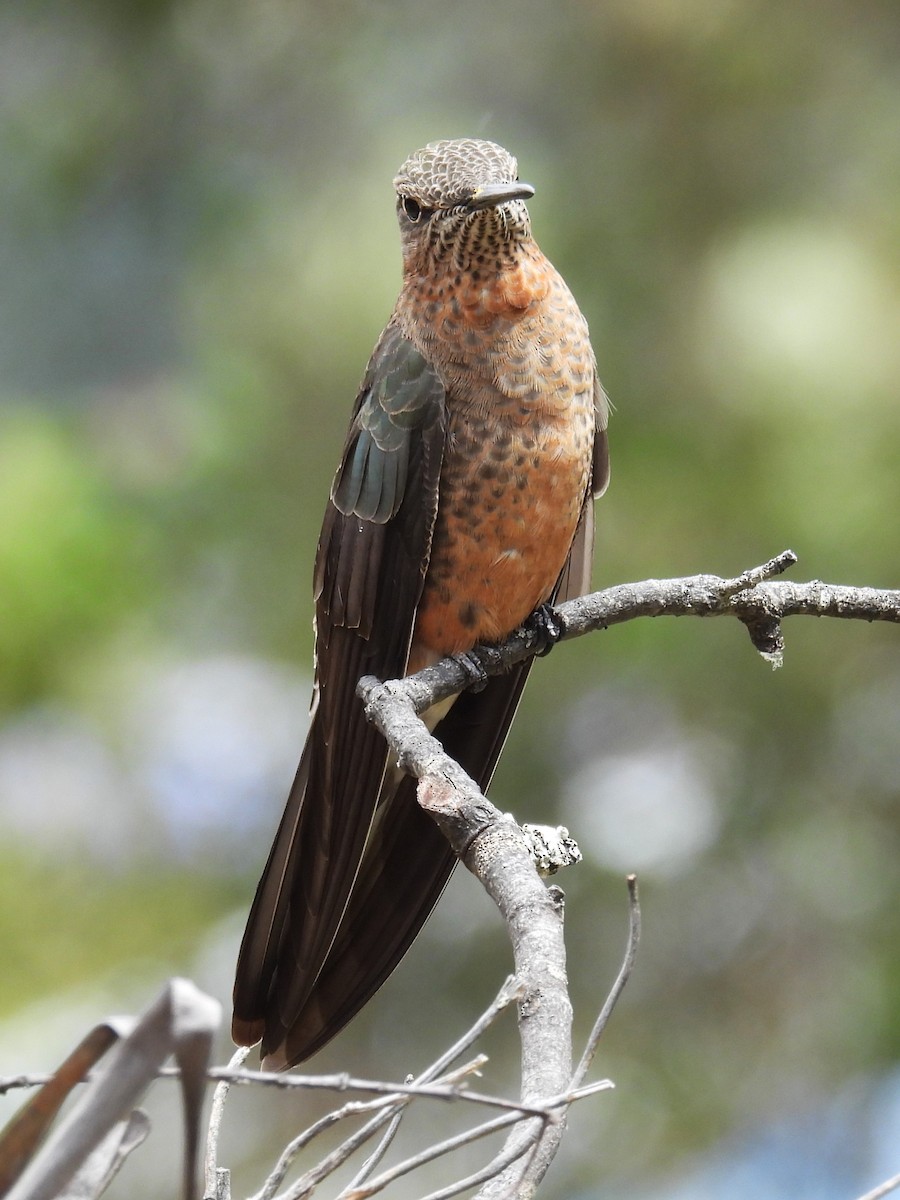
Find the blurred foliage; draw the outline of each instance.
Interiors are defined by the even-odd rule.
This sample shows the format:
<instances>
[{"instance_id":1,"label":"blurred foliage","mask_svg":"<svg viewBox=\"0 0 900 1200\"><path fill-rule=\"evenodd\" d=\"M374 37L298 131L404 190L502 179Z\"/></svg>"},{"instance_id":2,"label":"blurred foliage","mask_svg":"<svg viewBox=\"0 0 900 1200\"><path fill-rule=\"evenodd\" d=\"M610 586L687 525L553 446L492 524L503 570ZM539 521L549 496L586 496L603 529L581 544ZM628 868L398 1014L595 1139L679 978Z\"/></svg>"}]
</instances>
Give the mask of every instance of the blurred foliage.
<instances>
[{"instance_id":1,"label":"blurred foliage","mask_svg":"<svg viewBox=\"0 0 900 1200\"><path fill-rule=\"evenodd\" d=\"M138 563L133 528L78 443L46 415L21 411L4 418L0 432L0 503L7 518L0 532L0 675L7 708L35 698L59 683L54 670L84 643L141 601L134 579Z\"/></svg>"},{"instance_id":2,"label":"blurred foliage","mask_svg":"<svg viewBox=\"0 0 900 1200\"><path fill-rule=\"evenodd\" d=\"M22 980L28 979L30 992L40 996L83 986L86 979L134 1000L132 988L125 981L129 972L139 971L142 980L152 982L154 973L189 972L198 939L226 904L237 899L225 880L209 873L201 880L158 863L117 876L99 877L95 866L82 862L49 863L31 856L5 856L0 895L0 943L3 947L4 969L0 991L0 1018L8 1018L22 1002ZM40 897L38 903L26 906L21 899L26 896Z\"/></svg>"},{"instance_id":3,"label":"blurred foliage","mask_svg":"<svg viewBox=\"0 0 900 1200\"><path fill-rule=\"evenodd\" d=\"M163 833L151 786L132 786L134 729L121 719L154 665L230 653L307 668L312 649L309 575L323 504L358 380L396 292L400 269L390 179L413 148L442 136L490 136L518 154L537 237L581 301L613 403L613 486L598 508L597 583L703 571L732 574L790 545L801 555L796 576L897 587L900 556L900 169L900 10L892 0L780 4L773 0L626 0L427 5L379 0L144 0L141 4L32 2L0 9L0 512L0 826L4 841L0 930L5 1017L80 983L116 987L134 959L197 973L225 999L241 914L219 955L219 918L246 907L282 798L271 794L250 836L245 811L228 807L205 840ZM566 881L573 987L582 1031L615 972L625 931L624 871L642 873L647 929L637 974L607 1036L599 1066L619 1087L573 1120L574 1137L547 1182L546 1195L637 1194L728 1134L810 1113L854 1078L877 1083L900 1059L899 652L896 630L797 620L789 625L786 667L772 676L736 624L648 621L613 630L539 663L494 788L499 803L528 817L563 819L580 839L587 862ZM322 1061L382 1073L415 1069L490 996L504 949L486 902L459 878L401 972ZM91 787L73 791L86 836L41 842L13 808L12 766L23 717L64 708L105 742L140 831L115 861L91 855ZM245 1105L248 1129L290 1123L280 1099ZM62 810L74 767L66 760L51 778ZM865 1140L847 1116L849 1145Z\"/></svg>"}]
</instances>

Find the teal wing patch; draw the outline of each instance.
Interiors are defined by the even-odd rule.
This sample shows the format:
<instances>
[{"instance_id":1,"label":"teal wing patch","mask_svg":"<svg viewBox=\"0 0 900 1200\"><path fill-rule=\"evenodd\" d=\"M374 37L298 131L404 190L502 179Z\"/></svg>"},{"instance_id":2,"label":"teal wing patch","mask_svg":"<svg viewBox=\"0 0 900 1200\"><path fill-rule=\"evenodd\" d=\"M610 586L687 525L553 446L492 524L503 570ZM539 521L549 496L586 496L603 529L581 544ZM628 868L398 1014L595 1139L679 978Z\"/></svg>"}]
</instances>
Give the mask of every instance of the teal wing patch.
<instances>
[{"instance_id":1,"label":"teal wing patch","mask_svg":"<svg viewBox=\"0 0 900 1200\"><path fill-rule=\"evenodd\" d=\"M371 358L356 402L340 465L335 476L318 549L315 576L318 634L321 647L327 647L334 626L356 629L365 640L371 638L384 650L385 679L403 673L405 654L430 555L431 539L436 516L445 430L446 393L438 373L394 324L388 324ZM397 616L404 613L408 627Z\"/></svg>"},{"instance_id":2,"label":"teal wing patch","mask_svg":"<svg viewBox=\"0 0 900 1200\"><path fill-rule=\"evenodd\" d=\"M412 446L416 433L433 420L444 399L443 386L431 365L396 328L389 326L374 353L364 380L357 411L349 432L346 449L332 489L332 501L340 513L383 525L397 515L406 492Z\"/></svg>"}]
</instances>

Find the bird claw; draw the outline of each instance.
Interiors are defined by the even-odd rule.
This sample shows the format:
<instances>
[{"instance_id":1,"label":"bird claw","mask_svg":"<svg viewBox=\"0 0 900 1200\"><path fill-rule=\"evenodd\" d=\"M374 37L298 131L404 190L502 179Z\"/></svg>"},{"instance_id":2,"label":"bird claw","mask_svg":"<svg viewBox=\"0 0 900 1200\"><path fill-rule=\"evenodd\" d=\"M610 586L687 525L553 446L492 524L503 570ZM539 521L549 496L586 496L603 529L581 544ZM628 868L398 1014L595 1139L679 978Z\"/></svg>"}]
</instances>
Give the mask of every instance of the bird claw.
<instances>
[{"instance_id":1,"label":"bird claw","mask_svg":"<svg viewBox=\"0 0 900 1200\"><path fill-rule=\"evenodd\" d=\"M535 610L525 622L523 628L540 643L541 648L535 652L537 657L545 657L564 636L566 632L566 623L553 604L543 603Z\"/></svg>"},{"instance_id":2,"label":"bird claw","mask_svg":"<svg viewBox=\"0 0 900 1200\"><path fill-rule=\"evenodd\" d=\"M464 672L467 680L466 688L475 693L483 691L488 682L488 676L476 655L466 651L456 653L451 656Z\"/></svg>"}]
</instances>

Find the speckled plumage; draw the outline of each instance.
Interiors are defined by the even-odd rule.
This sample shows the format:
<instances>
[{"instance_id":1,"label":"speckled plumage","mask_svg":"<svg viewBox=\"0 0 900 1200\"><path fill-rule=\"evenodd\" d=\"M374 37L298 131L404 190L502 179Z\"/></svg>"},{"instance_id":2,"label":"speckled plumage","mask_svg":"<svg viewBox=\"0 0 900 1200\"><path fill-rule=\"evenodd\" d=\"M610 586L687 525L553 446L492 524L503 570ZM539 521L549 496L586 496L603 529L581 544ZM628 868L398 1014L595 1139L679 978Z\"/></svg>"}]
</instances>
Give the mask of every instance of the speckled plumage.
<instances>
[{"instance_id":1,"label":"speckled plumage","mask_svg":"<svg viewBox=\"0 0 900 1200\"><path fill-rule=\"evenodd\" d=\"M316 562L317 698L307 745L248 922L236 976L234 1035L248 1045L261 1037L270 1066L300 1062L341 1028L386 978L414 938L447 880L454 860L445 842L415 802L415 782L390 770L384 742L366 723L353 691L361 673L395 677L481 641L502 640L545 600L580 594L589 584L593 497L607 483L606 400L598 381L587 326L566 285L533 240L525 201L534 189L518 181L516 160L494 143L466 139L433 143L408 158L395 179L404 268L401 294L367 368L326 514ZM529 671L526 664L433 714L437 735L483 788L488 784Z\"/></svg>"}]
</instances>

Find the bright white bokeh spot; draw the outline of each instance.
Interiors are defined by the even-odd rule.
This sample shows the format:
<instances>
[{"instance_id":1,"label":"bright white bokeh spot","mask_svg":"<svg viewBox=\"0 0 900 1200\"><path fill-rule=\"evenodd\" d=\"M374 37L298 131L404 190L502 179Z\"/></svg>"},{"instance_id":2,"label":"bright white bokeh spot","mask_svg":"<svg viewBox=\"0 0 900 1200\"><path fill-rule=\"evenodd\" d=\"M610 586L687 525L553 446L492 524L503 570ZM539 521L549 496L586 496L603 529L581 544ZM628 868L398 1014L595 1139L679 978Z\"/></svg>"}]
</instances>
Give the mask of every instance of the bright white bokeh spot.
<instances>
[{"instance_id":1,"label":"bright white bokeh spot","mask_svg":"<svg viewBox=\"0 0 900 1200\"><path fill-rule=\"evenodd\" d=\"M686 744L612 756L587 762L566 786L567 811L577 810L578 816L571 821L578 828L578 841L583 853L604 867L618 871L651 871L670 877L683 873L713 843L720 828L720 815L704 755Z\"/></svg>"}]
</instances>

